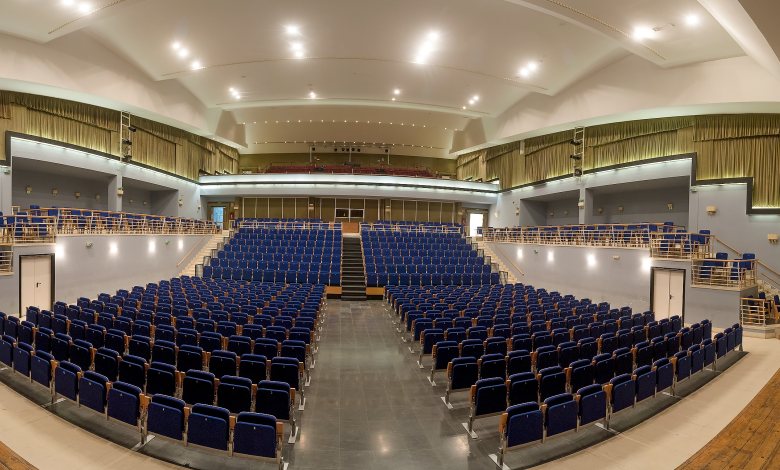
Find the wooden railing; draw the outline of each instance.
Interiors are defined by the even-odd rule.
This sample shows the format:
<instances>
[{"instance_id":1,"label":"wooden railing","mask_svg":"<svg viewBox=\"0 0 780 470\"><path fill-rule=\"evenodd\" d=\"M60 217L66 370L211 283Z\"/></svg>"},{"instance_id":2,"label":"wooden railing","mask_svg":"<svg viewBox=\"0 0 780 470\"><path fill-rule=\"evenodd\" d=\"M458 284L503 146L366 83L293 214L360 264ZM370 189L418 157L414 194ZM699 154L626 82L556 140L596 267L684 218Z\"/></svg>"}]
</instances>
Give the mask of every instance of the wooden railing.
<instances>
[{"instance_id":1,"label":"wooden railing","mask_svg":"<svg viewBox=\"0 0 780 470\"><path fill-rule=\"evenodd\" d=\"M693 259L691 269L692 284L699 286L707 286L741 288L751 287L756 285L756 260L752 259L748 260L740 259Z\"/></svg>"},{"instance_id":2,"label":"wooden railing","mask_svg":"<svg viewBox=\"0 0 780 470\"><path fill-rule=\"evenodd\" d=\"M12 272L13 251L8 247L2 247L0 250L0 273L7 273Z\"/></svg>"},{"instance_id":3,"label":"wooden railing","mask_svg":"<svg viewBox=\"0 0 780 470\"><path fill-rule=\"evenodd\" d=\"M547 245L582 246L623 247L649 247L652 234L669 234L685 230L681 227L658 223L644 223L640 224L607 224L585 225L539 226L500 228L487 227L477 230L485 242L500 242L538 244Z\"/></svg>"},{"instance_id":4,"label":"wooden railing","mask_svg":"<svg viewBox=\"0 0 780 470\"><path fill-rule=\"evenodd\" d=\"M757 325L764 326L768 323L777 321L777 308L772 301L764 299L754 298L740 298L740 322L744 325Z\"/></svg>"},{"instance_id":5,"label":"wooden railing","mask_svg":"<svg viewBox=\"0 0 780 470\"><path fill-rule=\"evenodd\" d=\"M451 224L441 225L435 225L423 223L416 224L412 222L394 222L382 221L373 223L361 222L360 227L361 231L402 232L425 233L452 233L463 234L463 226Z\"/></svg>"}]
</instances>

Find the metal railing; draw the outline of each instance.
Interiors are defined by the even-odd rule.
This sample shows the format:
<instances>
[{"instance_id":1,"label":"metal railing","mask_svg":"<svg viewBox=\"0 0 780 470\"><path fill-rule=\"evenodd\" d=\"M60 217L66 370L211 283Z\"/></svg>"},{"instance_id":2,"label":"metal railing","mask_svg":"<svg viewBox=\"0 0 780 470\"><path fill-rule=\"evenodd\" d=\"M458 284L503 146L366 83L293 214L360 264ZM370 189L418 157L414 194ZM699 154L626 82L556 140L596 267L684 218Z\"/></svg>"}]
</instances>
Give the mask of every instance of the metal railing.
<instances>
[{"instance_id":1,"label":"metal railing","mask_svg":"<svg viewBox=\"0 0 780 470\"><path fill-rule=\"evenodd\" d=\"M26 212L20 212L15 215L17 220L26 218L29 222L42 219L55 222L55 235L82 234L211 234L219 233L220 229L214 222L196 219L124 212L86 210L71 208L44 208L32 207Z\"/></svg>"},{"instance_id":2,"label":"metal railing","mask_svg":"<svg viewBox=\"0 0 780 470\"><path fill-rule=\"evenodd\" d=\"M740 323L743 325L756 325L765 326L769 323L773 323L777 321L777 308L772 301L764 299L750 297L750 298L740 298Z\"/></svg>"},{"instance_id":3,"label":"metal railing","mask_svg":"<svg viewBox=\"0 0 780 470\"><path fill-rule=\"evenodd\" d=\"M710 234L692 233L654 233L650 235L650 245L651 257L655 258L670 259L688 259L705 258L710 256L714 253L713 246L713 238Z\"/></svg>"},{"instance_id":4,"label":"metal railing","mask_svg":"<svg viewBox=\"0 0 780 470\"><path fill-rule=\"evenodd\" d=\"M286 230L303 229L326 230L342 230L342 222L302 221L268 221L248 219L239 219L235 225L236 230L245 229L269 229Z\"/></svg>"},{"instance_id":5,"label":"metal railing","mask_svg":"<svg viewBox=\"0 0 780 470\"><path fill-rule=\"evenodd\" d=\"M692 285L721 287L744 288L755 286L757 282L756 267L756 260L752 259L748 260L710 259L692 259L691 271L692 281Z\"/></svg>"},{"instance_id":6,"label":"metal railing","mask_svg":"<svg viewBox=\"0 0 780 470\"><path fill-rule=\"evenodd\" d=\"M671 225L651 223L641 224L616 224L539 226L498 228L487 227L480 230L484 242L498 242L521 243L549 245L618 247L649 247L651 234L670 234L684 229Z\"/></svg>"},{"instance_id":7,"label":"metal railing","mask_svg":"<svg viewBox=\"0 0 780 470\"><path fill-rule=\"evenodd\" d=\"M8 273L12 272L13 268L13 251L8 247L0 247L0 273Z\"/></svg>"},{"instance_id":8,"label":"metal railing","mask_svg":"<svg viewBox=\"0 0 780 470\"><path fill-rule=\"evenodd\" d=\"M373 223L360 222L360 230L379 231L429 233L450 233L463 234L463 227L459 225L433 225L422 223L417 224L406 222L395 223L385 221Z\"/></svg>"},{"instance_id":9,"label":"metal railing","mask_svg":"<svg viewBox=\"0 0 780 470\"><path fill-rule=\"evenodd\" d=\"M47 243L54 243L57 233L57 225L56 218L52 217L36 217L15 215L11 216L0 217L0 243L4 243L13 245L20 244Z\"/></svg>"}]
</instances>

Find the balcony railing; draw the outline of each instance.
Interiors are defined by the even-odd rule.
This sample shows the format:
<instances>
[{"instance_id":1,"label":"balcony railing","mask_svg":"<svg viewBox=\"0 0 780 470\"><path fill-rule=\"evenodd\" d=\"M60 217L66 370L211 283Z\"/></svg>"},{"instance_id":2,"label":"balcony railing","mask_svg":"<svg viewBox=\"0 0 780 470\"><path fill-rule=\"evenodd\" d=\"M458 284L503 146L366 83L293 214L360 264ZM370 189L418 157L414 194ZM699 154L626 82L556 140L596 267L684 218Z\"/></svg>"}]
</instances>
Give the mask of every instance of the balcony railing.
<instances>
[{"instance_id":1,"label":"balcony railing","mask_svg":"<svg viewBox=\"0 0 780 470\"><path fill-rule=\"evenodd\" d=\"M705 258L713 255L713 238L710 234L694 233L654 233L650 235L650 249L652 258L673 259L682 259Z\"/></svg>"},{"instance_id":2,"label":"balcony railing","mask_svg":"<svg viewBox=\"0 0 780 470\"><path fill-rule=\"evenodd\" d=\"M47 243L54 243L56 235L56 218L50 217L35 217L14 215L16 216L10 216L0 217L0 243L13 245L18 244Z\"/></svg>"},{"instance_id":3,"label":"balcony railing","mask_svg":"<svg viewBox=\"0 0 780 470\"><path fill-rule=\"evenodd\" d=\"M756 268L756 259L717 259L707 258L705 259L692 259L692 266L691 273L693 285L706 286L740 288L745 288L755 286L757 281Z\"/></svg>"},{"instance_id":4,"label":"balcony railing","mask_svg":"<svg viewBox=\"0 0 780 470\"><path fill-rule=\"evenodd\" d=\"M9 246L4 247L0 247L0 273L7 273L12 272L12 268L13 252Z\"/></svg>"},{"instance_id":5,"label":"balcony railing","mask_svg":"<svg viewBox=\"0 0 780 470\"><path fill-rule=\"evenodd\" d=\"M425 233L450 233L463 234L463 226L452 224L433 224L427 223L399 222L381 221L373 223L361 223L360 226L361 231L365 230L372 231L408 232Z\"/></svg>"},{"instance_id":6,"label":"balcony railing","mask_svg":"<svg viewBox=\"0 0 780 470\"><path fill-rule=\"evenodd\" d=\"M775 323L778 321L777 314L777 308L771 300L756 298L740 298L740 322L744 325L757 325L764 326L770 323Z\"/></svg>"},{"instance_id":7,"label":"balcony railing","mask_svg":"<svg viewBox=\"0 0 780 470\"><path fill-rule=\"evenodd\" d=\"M485 242L502 242L573 246L630 247L649 247L652 234L664 234L676 232L683 229L674 225L658 223L643 223L641 224L609 224L587 225L540 226L500 228L489 227L478 230Z\"/></svg>"},{"instance_id":8,"label":"balcony railing","mask_svg":"<svg viewBox=\"0 0 780 470\"><path fill-rule=\"evenodd\" d=\"M287 220L271 221L259 219L239 219L233 226L237 229L269 229L286 230L303 229L326 230L342 230L342 222L322 222L318 220L314 221L303 220Z\"/></svg>"}]
</instances>

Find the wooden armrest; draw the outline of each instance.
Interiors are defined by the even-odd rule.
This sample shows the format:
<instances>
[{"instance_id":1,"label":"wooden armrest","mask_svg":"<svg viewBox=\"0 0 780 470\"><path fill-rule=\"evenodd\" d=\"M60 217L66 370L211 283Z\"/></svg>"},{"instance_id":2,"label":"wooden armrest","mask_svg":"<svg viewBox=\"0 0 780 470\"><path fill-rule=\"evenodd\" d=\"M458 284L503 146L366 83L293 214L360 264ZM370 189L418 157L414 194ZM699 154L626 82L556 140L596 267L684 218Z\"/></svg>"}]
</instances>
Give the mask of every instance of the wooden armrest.
<instances>
[{"instance_id":1,"label":"wooden armrest","mask_svg":"<svg viewBox=\"0 0 780 470\"><path fill-rule=\"evenodd\" d=\"M141 408L142 409L146 409L148 408L151 401L151 397L144 394L139 395L139 404Z\"/></svg>"},{"instance_id":2,"label":"wooden armrest","mask_svg":"<svg viewBox=\"0 0 780 470\"><path fill-rule=\"evenodd\" d=\"M191 407L189 406L185 406L183 410L184 411L184 415L185 421L187 421L191 412Z\"/></svg>"},{"instance_id":3,"label":"wooden armrest","mask_svg":"<svg viewBox=\"0 0 780 470\"><path fill-rule=\"evenodd\" d=\"M235 429L236 421L237 417L232 415L230 416L229 417L229 424L230 430L234 430Z\"/></svg>"},{"instance_id":4,"label":"wooden armrest","mask_svg":"<svg viewBox=\"0 0 780 470\"><path fill-rule=\"evenodd\" d=\"M476 394L476 385L472 385L470 388L470 394L471 402L473 403L475 402Z\"/></svg>"},{"instance_id":5,"label":"wooden armrest","mask_svg":"<svg viewBox=\"0 0 780 470\"><path fill-rule=\"evenodd\" d=\"M502 413L500 417L499 425L498 430L499 428L499 434L502 435L505 433L506 425L507 427L508 417L508 413Z\"/></svg>"}]
</instances>

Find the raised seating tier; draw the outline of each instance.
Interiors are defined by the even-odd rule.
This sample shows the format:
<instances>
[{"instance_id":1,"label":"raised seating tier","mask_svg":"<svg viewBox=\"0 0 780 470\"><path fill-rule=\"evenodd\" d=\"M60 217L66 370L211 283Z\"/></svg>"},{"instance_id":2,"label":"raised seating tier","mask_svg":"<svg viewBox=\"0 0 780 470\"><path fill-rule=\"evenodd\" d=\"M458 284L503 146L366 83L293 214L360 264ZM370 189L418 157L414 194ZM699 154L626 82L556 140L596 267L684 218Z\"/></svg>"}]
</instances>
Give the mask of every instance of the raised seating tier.
<instances>
[{"instance_id":1,"label":"raised seating tier","mask_svg":"<svg viewBox=\"0 0 780 470\"><path fill-rule=\"evenodd\" d=\"M367 286L371 287L395 285L499 284L499 274L491 269L459 232L435 231L375 230L363 226L361 232L366 268Z\"/></svg>"}]
</instances>

